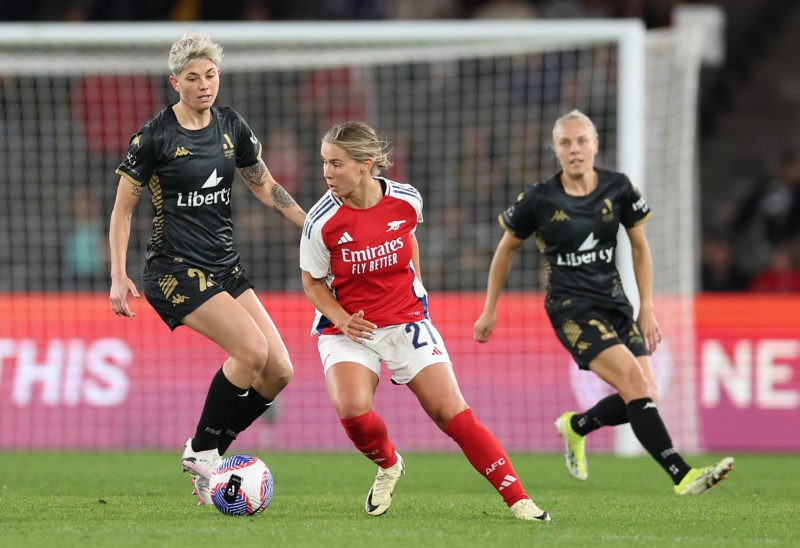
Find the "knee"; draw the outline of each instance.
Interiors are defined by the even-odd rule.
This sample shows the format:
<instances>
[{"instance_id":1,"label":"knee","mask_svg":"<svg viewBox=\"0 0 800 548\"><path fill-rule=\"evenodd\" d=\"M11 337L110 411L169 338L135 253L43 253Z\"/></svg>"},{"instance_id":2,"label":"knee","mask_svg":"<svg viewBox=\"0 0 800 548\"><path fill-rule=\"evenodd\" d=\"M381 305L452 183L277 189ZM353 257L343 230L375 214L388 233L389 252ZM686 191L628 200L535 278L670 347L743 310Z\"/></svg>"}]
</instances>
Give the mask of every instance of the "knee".
<instances>
[{"instance_id":1,"label":"knee","mask_svg":"<svg viewBox=\"0 0 800 548\"><path fill-rule=\"evenodd\" d=\"M619 391L626 402L637 399L651 397L651 388L644 375L636 368L631 368L623 378L623 385L619 387Z\"/></svg>"},{"instance_id":2,"label":"knee","mask_svg":"<svg viewBox=\"0 0 800 548\"><path fill-rule=\"evenodd\" d=\"M441 430L446 431L445 427L454 417L469 408L465 401L458 402L453 402L449 405L440 405L428 410L428 415Z\"/></svg>"},{"instance_id":3,"label":"knee","mask_svg":"<svg viewBox=\"0 0 800 548\"><path fill-rule=\"evenodd\" d=\"M652 385L652 383L648 383L649 392L649 396L652 401L657 404L659 403L658 392L657 387Z\"/></svg>"},{"instance_id":4,"label":"knee","mask_svg":"<svg viewBox=\"0 0 800 548\"><path fill-rule=\"evenodd\" d=\"M232 354L232 358L239 364L243 371L251 376L254 381L262 372L266 366L269 355L270 354L265 340L263 344L252 344Z\"/></svg>"},{"instance_id":5,"label":"knee","mask_svg":"<svg viewBox=\"0 0 800 548\"><path fill-rule=\"evenodd\" d=\"M370 402L360 401L332 401L333 405L339 418L341 419L358 417L367 413L372 410L372 406Z\"/></svg>"},{"instance_id":6,"label":"knee","mask_svg":"<svg viewBox=\"0 0 800 548\"><path fill-rule=\"evenodd\" d=\"M274 384L281 389L287 386L294 376L294 369L288 355L277 360L273 363L268 363L269 374L270 378L274 380Z\"/></svg>"}]
</instances>

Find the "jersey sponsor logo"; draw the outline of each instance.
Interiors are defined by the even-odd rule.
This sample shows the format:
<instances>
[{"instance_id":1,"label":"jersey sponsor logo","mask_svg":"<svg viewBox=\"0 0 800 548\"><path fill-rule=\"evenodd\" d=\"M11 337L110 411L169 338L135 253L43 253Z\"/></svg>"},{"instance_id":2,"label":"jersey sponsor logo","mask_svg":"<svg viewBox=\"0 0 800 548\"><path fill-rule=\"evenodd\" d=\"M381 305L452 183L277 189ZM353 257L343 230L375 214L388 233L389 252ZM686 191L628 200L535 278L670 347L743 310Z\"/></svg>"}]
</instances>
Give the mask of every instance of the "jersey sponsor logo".
<instances>
[{"instance_id":1,"label":"jersey sponsor logo","mask_svg":"<svg viewBox=\"0 0 800 548\"><path fill-rule=\"evenodd\" d=\"M218 186L219 182L224 178L222 177L218 177L216 169L214 169L202 186L201 188L210 188Z\"/></svg>"},{"instance_id":2,"label":"jersey sponsor logo","mask_svg":"<svg viewBox=\"0 0 800 548\"><path fill-rule=\"evenodd\" d=\"M178 146L173 156L173 158L188 156L192 155L192 152L187 149L187 148L182 146Z\"/></svg>"},{"instance_id":3,"label":"jersey sponsor logo","mask_svg":"<svg viewBox=\"0 0 800 548\"><path fill-rule=\"evenodd\" d=\"M594 263L600 261L608 263L612 262L614 258L614 248L610 247L594 250L599 242L592 231L579 247L578 252L558 253L556 263L559 266L568 266L575 267Z\"/></svg>"},{"instance_id":4,"label":"jersey sponsor logo","mask_svg":"<svg viewBox=\"0 0 800 548\"><path fill-rule=\"evenodd\" d=\"M402 224L406 222L406 220L394 220L396 221L391 221L387 223L388 229L387 227L387 232L391 231L395 231L399 230Z\"/></svg>"},{"instance_id":5,"label":"jersey sponsor logo","mask_svg":"<svg viewBox=\"0 0 800 548\"><path fill-rule=\"evenodd\" d=\"M576 267L595 263L599 261L607 263L611 263L614 258L614 249L610 247L595 251L562 253L557 254L556 264L559 266L565 266Z\"/></svg>"},{"instance_id":6,"label":"jersey sponsor logo","mask_svg":"<svg viewBox=\"0 0 800 548\"><path fill-rule=\"evenodd\" d=\"M377 246L368 246L362 249L355 249L343 248L341 251L341 258L343 262L352 264L352 274L361 274L376 271L394 265L398 263L398 256L397 252L404 247L404 243L401 237L397 237L396 239L387 241Z\"/></svg>"},{"instance_id":7,"label":"jersey sponsor logo","mask_svg":"<svg viewBox=\"0 0 800 548\"><path fill-rule=\"evenodd\" d=\"M350 234L346 231L345 231L342 235L337 242L337 244L341 245L341 244L353 242L354 240Z\"/></svg>"},{"instance_id":8,"label":"jersey sponsor logo","mask_svg":"<svg viewBox=\"0 0 800 548\"><path fill-rule=\"evenodd\" d=\"M231 188L224 188L210 192L191 191L187 193L178 192L177 207L198 207L206 205L212 205L220 203L226 204L230 204ZM216 188L224 177L217 176L217 171L215 168L200 188L202 189Z\"/></svg>"},{"instance_id":9,"label":"jersey sponsor logo","mask_svg":"<svg viewBox=\"0 0 800 548\"><path fill-rule=\"evenodd\" d=\"M580 251L587 251L595 248L599 240L597 240L592 232L587 237L577 250Z\"/></svg>"},{"instance_id":10,"label":"jersey sponsor logo","mask_svg":"<svg viewBox=\"0 0 800 548\"><path fill-rule=\"evenodd\" d=\"M551 217L550 220L552 222L566 221L570 220L570 217L562 210L556 210Z\"/></svg>"}]
</instances>

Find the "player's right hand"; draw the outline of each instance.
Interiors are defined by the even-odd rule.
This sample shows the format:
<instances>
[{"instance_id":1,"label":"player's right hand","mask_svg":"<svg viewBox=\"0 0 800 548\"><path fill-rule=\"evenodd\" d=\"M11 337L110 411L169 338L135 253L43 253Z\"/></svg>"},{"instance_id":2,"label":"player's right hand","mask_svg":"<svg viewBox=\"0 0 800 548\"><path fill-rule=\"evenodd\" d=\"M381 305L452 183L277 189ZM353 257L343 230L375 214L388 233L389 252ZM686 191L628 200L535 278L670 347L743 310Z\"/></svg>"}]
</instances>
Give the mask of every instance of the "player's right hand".
<instances>
[{"instance_id":1,"label":"player's right hand","mask_svg":"<svg viewBox=\"0 0 800 548\"><path fill-rule=\"evenodd\" d=\"M366 340L370 340L374 338L375 332L378 326L364 319L364 312L361 310L351 315L345 320L337 324L337 328L346 336L350 339L360 344L364 344Z\"/></svg>"}]
</instances>

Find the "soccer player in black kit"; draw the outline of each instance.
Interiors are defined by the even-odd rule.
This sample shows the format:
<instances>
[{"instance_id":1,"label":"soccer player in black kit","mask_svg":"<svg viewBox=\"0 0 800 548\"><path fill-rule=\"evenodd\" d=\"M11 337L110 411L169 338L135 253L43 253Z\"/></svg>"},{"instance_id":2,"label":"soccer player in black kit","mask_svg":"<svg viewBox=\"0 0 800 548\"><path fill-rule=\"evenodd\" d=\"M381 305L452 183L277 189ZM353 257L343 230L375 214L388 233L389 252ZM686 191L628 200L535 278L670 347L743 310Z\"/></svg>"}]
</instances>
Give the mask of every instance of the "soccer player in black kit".
<instances>
[{"instance_id":1,"label":"soccer player in black kit","mask_svg":"<svg viewBox=\"0 0 800 548\"><path fill-rule=\"evenodd\" d=\"M553 131L553 146L562 169L547 180L528 187L498 219L505 231L494 254L489 271L484 309L474 325L474 339L486 343L495 325L498 299L509 273L514 256L525 240L536 232L536 243L545 260L547 279L545 309L558 338L582 369L592 371L615 389L616 393L603 399L584 413L566 412L556 419L555 425L564 442L567 468L575 479L584 480L588 477L584 436L601 427L629 423L641 444L668 474L678 495L700 494L726 477L733 465L733 458L728 457L706 468L691 468L673 446L656 404L656 385L649 358L662 337L654 314L652 295L653 270L650 250L643 224L652 213L643 197L624 174L594 167L594 162L599 146L597 131L591 119L576 109L557 119ZM634 320L632 306L624 293L621 278L615 263L618 227L622 224L631 242L634 270L641 303L640 315Z\"/></svg>"},{"instance_id":2,"label":"soccer player in black kit","mask_svg":"<svg viewBox=\"0 0 800 548\"><path fill-rule=\"evenodd\" d=\"M130 235L132 214L147 186L155 213L142 276L145 297L171 330L183 324L216 343L228 353L228 357L212 379L194 436L185 443L182 459L183 469L191 473L200 504L211 504L208 479L223 454L238 435L264 413L293 376L292 363L277 328L256 295L244 271L233 238L231 191L236 171L258 199L301 229L307 214L272 176L261 157L261 144L242 117L231 108L213 106L219 89L221 48L209 38L190 31L171 46L169 55L170 83L179 96L178 102L164 109L132 136L126 158L115 171L120 175L109 231L111 270L110 306L117 316L134 318L127 296L140 297L136 287L126 272L126 258Z\"/></svg>"}]
</instances>

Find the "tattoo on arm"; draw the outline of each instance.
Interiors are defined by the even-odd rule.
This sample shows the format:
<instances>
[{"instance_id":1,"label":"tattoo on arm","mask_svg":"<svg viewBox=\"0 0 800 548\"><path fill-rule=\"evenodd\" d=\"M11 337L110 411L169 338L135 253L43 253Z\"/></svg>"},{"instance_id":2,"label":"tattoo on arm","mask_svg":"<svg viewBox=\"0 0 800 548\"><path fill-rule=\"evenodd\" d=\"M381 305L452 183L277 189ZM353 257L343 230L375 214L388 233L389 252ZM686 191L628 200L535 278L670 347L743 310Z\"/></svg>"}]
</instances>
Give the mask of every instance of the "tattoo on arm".
<instances>
[{"instance_id":1,"label":"tattoo on arm","mask_svg":"<svg viewBox=\"0 0 800 548\"><path fill-rule=\"evenodd\" d=\"M267 170L266 166L262 159L257 162L257 163L249 167L240 169L240 173L243 179L248 185L255 186L262 186L265 184L262 177Z\"/></svg>"},{"instance_id":2,"label":"tattoo on arm","mask_svg":"<svg viewBox=\"0 0 800 548\"><path fill-rule=\"evenodd\" d=\"M138 185L133 185L132 188L132 195L136 196L137 197L141 197L143 193L144 189L144 187L136 186Z\"/></svg>"},{"instance_id":3,"label":"tattoo on arm","mask_svg":"<svg viewBox=\"0 0 800 548\"><path fill-rule=\"evenodd\" d=\"M272 189L271 195L273 200L275 204L275 208L286 208L295 206L296 204L295 200L292 197L281 185L276 182Z\"/></svg>"}]
</instances>

